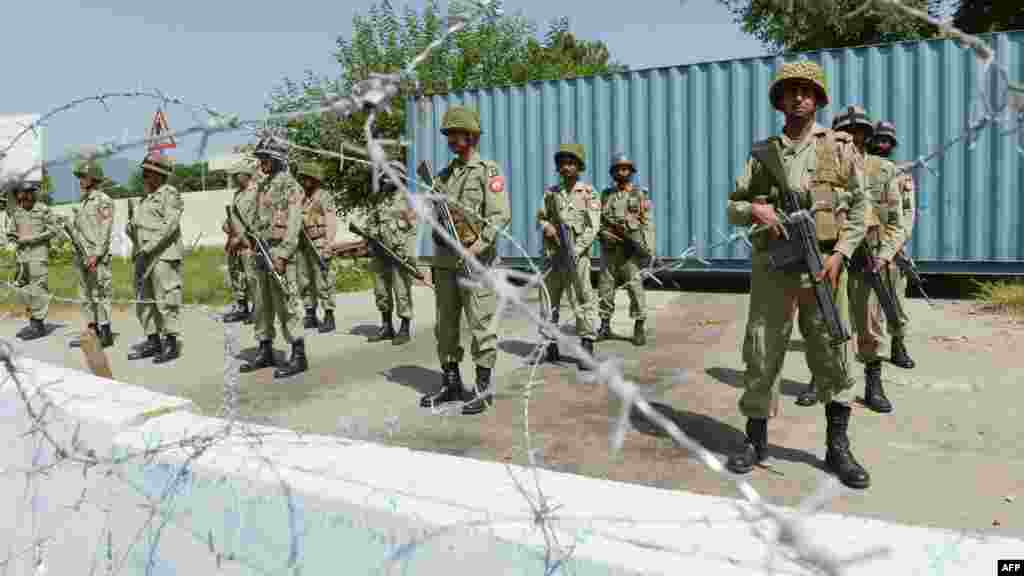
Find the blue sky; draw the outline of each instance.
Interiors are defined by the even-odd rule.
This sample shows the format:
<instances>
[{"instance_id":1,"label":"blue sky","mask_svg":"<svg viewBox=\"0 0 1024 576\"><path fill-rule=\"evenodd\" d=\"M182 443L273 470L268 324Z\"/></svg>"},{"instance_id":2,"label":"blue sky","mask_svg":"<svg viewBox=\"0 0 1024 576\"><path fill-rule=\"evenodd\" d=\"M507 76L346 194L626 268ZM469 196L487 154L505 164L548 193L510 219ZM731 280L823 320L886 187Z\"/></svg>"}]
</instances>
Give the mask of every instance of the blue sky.
<instances>
[{"instance_id":1,"label":"blue sky","mask_svg":"<svg viewBox=\"0 0 1024 576\"><path fill-rule=\"evenodd\" d=\"M349 36L353 14L366 12L372 1L289 0L283 3L260 0L178 0L169 3L150 0L13 0L4 7L6 25L0 38L7 81L0 113L42 113L80 98L111 92L157 89L178 98L250 119L262 116L268 92L286 76L299 79L307 68L319 74L337 74L337 65L331 56L337 35ZM506 12L520 12L543 27L550 19L569 15L572 31L583 38L605 40L615 58L635 68L672 65L759 55L765 52L758 42L741 32L726 9L714 0L646 0L595 9L593 0L506 0ZM116 139L144 137L156 105L154 100L111 99L106 106L94 102L57 115L47 126L46 158L62 156L72 146ZM189 110L174 105L167 109L171 129L183 129L196 123ZM248 139L240 133L214 136L208 153L216 154ZM188 137L171 153L182 162L194 161L199 138ZM142 158L141 148L120 157ZM394 1L399 12L407 3Z\"/></svg>"}]
</instances>

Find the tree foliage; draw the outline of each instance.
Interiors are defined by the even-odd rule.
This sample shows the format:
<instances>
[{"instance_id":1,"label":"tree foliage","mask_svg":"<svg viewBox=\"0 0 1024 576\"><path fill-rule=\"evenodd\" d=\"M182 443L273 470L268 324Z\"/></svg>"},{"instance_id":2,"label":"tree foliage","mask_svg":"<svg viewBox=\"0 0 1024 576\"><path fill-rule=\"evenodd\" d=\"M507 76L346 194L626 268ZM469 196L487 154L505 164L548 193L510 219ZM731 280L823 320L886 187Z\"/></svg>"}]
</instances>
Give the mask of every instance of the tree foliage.
<instances>
[{"instance_id":1,"label":"tree foliage","mask_svg":"<svg viewBox=\"0 0 1024 576\"><path fill-rule=\"evenodd\" d=\"M961 0L953 16L955 26L966 32L973 34L986 33L1019 29L1024 29L1024 3L1008 0Z\"/></svg>"},{"instance_id":2,"label":"tree foliage","mask_svg":"<svg viewBox=\"0 0 1024 576\"><path fill-rule=\"evenodd\" d=\"M896 11L875 8L861 12L851 19L848 15L864 5L864 0L717 0L728 8L743 31L755 37L773 52L791 52L810 51L930 38L938 34L935 27ZM906 5L933 13L938 5L934 0L905 0Z\"/></svg>"},{"instance_id":3,"label":"tree foliage","mask_svg":"<svg viewBox=\"0 0 1024 576\"><path fill-rule=\"evenodd\" d=\"M208 171L206 162L199 162L195 163L175 165L173 176L167 182L183 193L222 189L229 187L227 175L224 171ZM117 183L107 188L107 193L113 198L139 197L143 195L143 181L141 168L137 168L132 173L127 183Z\"/></svg>"},{"instance_id":4,"label":"tree foliage","mask_svg":"<svg viewBox=\"0 0 1024 576\"><path fill-rule=\"evenodd\" d=\"M506 15L489 22L470 24L444 41L417 67L415 78L403 81L399 96L392 101L390 111L376 116L376 137L398 141L402 139L406 121L406 101L410 95L426 95L588 75L606 74L626 70L625 66L612 61L608 48L602 42L579 40L570 31L567 17L549 24L548 32L541 41L536 38L537 25L520 15ZM448 25L437 0L431 0L421 13L408 5L400 16L388 0L384 1L353 17L351 38L337 37L335 55L341 73L335 78L318 77L308 70L299 82L286 78L272 93L267 108L272 113L295 111L319 105L325 96L349 93L354 85L376 73L397 73L429 45L443 35ZM342 142L359 142L364 140L365 113L358 113L341 122L327 116L310 115L283 126L290 140L303 146L339 151ZM326 188L336 191L337 203L342 212L373 203L366 192L370 175L364 163L319 157L315 158L329 168ZM458 7L453 1L448 16L459 17ZM295 153L295 160L310 159L312 154ZM401 158L401 151L391 148L388 153Z\"/></svg>"}]
</instances>

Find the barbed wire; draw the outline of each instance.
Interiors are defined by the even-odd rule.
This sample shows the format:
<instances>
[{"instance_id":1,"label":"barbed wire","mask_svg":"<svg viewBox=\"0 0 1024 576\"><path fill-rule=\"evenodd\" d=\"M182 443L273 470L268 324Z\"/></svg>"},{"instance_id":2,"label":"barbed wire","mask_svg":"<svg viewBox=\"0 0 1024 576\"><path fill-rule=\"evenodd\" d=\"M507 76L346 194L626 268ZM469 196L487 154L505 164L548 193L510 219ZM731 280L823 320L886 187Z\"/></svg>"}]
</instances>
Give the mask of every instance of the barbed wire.
<instances>
[{"instance_id":1,"label":"barbed wire","mask_svg":"<svg viewBox=\"0 0 1024 576\"><path fill-rule=\"evenodd\" d=\"M372 130L378 110L383 112L399 92L398 86L433 49L470 22L496 18L502 12L489 0L466 0L460 4L472 6L472 16L455 22L398 74L375 75L357 85L351 94L326 97L321 106L248 120L200 106L212 119L169 135L119 143L108 143L36 166L22 174L20 178L45 165L58 165L82 158L105 157L167 137L200 136L199 156L204 156L209 136L228 131L246 129L265 136L270 123L324 113L345 119L357 111L368 111L364 132L366 148L343 143L339 152L317 150L288 142L290 146L308 152L364 161L383 171L401 190L421 222L426 222L440 239L469 265L471 272L460 284L493 292L498 300L492 328L514 310L542 332L522 394L523 440L533 489L529 489L507 468L514 485L531 510L529 514L515 520L542 530L544 574L555 574L575 552L572 544L563 544L559 522L570 519L543 492L539 471L542 467L531 431L529 406L532 394L543 382L537 379L542 342L556 342L569 348L591 372L579 376L584 382L608 388L621 402L621 409L610 434L610 451L616 455L622 450L631 414L635 411L670 436L674 444L693 453L704 467L734 484L749 508L739 507L742 517L753 525L767 519L775 530L758 530L758 535L770 544L764 567L769 569L779 554L816 573L839 575L850 565L888 555L889 548L872 549L843 559L822 545L804 528L804 520L841 492L838 483L831 476L791 515L771 506L744 478L728 474L718 457L691 438L647 401L636 384L625 375L621 359L597 359L527 303L521 283L544 292L543 277L532 258L527 258L531 274L488 266L448 234L429 206L435 199L452 200L417 181L427 192L413 194L406 185L409 179L394 170L383 147L388 143L375 138ZM169 503L191 464L204 456L214 444L241 437L257 453L263 435L238 418L238 328L224 325L224 384L221 416L228 423L222 428L173 442L160 442L132 455L104 458L78 438L79 422L69 444L62 442L47 431L60 409L47 397L46 383L36 385L30 395L22 377L25 373L16 363L17 354L9 343L0 340L0 361L32 424L27 436L39 438L54 454L54 462L24 470L27 477L36 477L60 465L81 465L84 473L99 467L116 467L137 458L147 461L178 451L187 453L178 471L158 497L147 497L150 512L144 530L161 521L148 552L151 567L164 525L176 520ZM968 121L964 132L929 154L902 166L905 171L924 166L960 142L973 143L982 129L1013 122L1012 106L997 104L983 82L978 97L985 111L976 119ZM1008 80L1008 71L995 63L995 52L980 39L940 22L942 28L976 53L986 74L992 68ZM652 278L700 259L696 244L685 249L673 264L649 265L629 280ZM282 478L281 487L289 510L289 567L298 566L297 540L301 537L295 523L291 489ZM870 0L859 10L884 9L901 11L909 17L931 21L927 15L896 0ZM33 553L37 572L45 571L45 538L36 537L33 543L2 562L7 565L18 557ZM231 556L215 547L212 533L191 535L199 542L206 543L219 562L232 560L263 572L259 566L238 555ZM454 526L448 526L420 539L410 539L385 561L390 565ZM54 110L20 133L19 138L58 113L88 101L104 102L113 97L131 97L129 93L110 93L104 97L85 98ZM127 563L127 549L116 562L108 526L107 573L118 571ZM748 242L756 226L726 235L710 249L740 240ZM208 305L188 304L181 307L205 311L211 319L219 318ZM139 93L137 97L157 97L166 103L183 103L156 92ZM503 229L498 233L525 255L527 251ZM1021 89L1006 81L1004 97ZM367 161L343 154L346 149L366 155ZM52 297L59 301L82 303L96 300ZM1016 125L1006 134L1020 133L1021 118L1018 111ZM272 459L259 453L262 462L273 470ZM7 281L8 291L28 291ZM117 303L154 303L158 301L125 300ZM142 527L133 541L141 540ZM485 392L494 395L496 386Z\"/></svg>"}]
</instances>

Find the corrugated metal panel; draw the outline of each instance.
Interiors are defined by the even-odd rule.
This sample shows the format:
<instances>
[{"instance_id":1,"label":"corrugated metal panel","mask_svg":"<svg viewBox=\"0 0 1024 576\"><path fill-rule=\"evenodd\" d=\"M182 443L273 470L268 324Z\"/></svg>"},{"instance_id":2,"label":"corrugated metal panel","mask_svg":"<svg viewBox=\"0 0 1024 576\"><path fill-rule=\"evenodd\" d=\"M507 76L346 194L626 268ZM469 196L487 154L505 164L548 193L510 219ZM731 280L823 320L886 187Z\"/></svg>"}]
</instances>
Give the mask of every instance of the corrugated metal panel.
<instances>
[{"instance_id":1,"label":"corrugated metal panel","mask_svg":"<svg viewBox=\"0 0 1024 576\"><path fill-rule=\"evenodd\" d=\"M623 150L638 162L637 182L651 189L655 208L658 256L674 257L695 241L716 268L747 268L748 249L742 242L707 250L730 232L725 213L727 197L753 142L779 132L783 118L768 103L767 90L777 65L796 56L755 58L633 71L607 77L546 82L437 96L412 105L407 128L415 142L409 155L410 173L420 159L428 159L437 170L451 158L444 138L437 129L449 104L466 104L479 109L484 130L480 150L485 157L499 161L506 173L513 204L512 235L534 257L540 250L540 236L534 220L545 187L557 181L553 156L560 142L584 143L588 160L585 178L600 189L611 182L606 168L612 153ZM960 143L929 165L937 172L917 171L918 218L910 252L927 272L1024 273L1024 236L1020 231L1024 206L1019 197L1024 171L1015 136L1003 136L1004 126L983 130L972 150ZM895 121L901 141L894 158L901 161L925 155L962 132L977 103L974 97L982 72L974 55L946 39L809 53L805 55L823 66L829 79L830 105L820 110L818 121L830 126L833 112L855 102L865 106L872 118ZM986 37L1014 80L1024 79L1021 56L1024 31ZM430 236L424 232L419 241L420 256L432 255ZM522 251L505 241L500 254L510 258L523 256Z\"/></svg>"}]
</instances>

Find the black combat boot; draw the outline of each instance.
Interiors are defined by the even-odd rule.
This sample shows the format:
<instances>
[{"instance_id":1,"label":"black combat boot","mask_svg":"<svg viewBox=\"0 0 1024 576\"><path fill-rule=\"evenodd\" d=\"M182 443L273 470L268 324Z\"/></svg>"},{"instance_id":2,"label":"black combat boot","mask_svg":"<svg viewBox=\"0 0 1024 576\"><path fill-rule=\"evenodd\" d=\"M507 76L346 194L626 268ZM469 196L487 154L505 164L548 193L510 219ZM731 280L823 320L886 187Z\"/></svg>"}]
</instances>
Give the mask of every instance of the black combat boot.
<instances>
[{"instance_id":1,"label":"black combat boot","mask_svg":"<svg viewBox=\"0 0 1024 576\"><path fill-rule=\"evenodd\" d=\"M478 365L476 368L476 389L466 394L466 403L462 409L462 415L473 415L478 414L484 411L493 404L493 395L489 392L492 369Z\"/></svg>"},{"instance_id":2,"label":"black combat boot","mask_svg":"<svg viewBox=\"0 0 1024 576\"><path fill-rule=\"evenodd\" d=\"M231 311L224 315L223 322L228 323L240 322L246 320L249 315L249 310L247 301L244 299L237 302L234 306Z\"/></svg>"},{"instance_id":3,"label":"black combat boot","mask_svg":"<svg viewBox=\"0 0 1024 576\"><path fill-rule=\"evenodd\" d=\"M807 386L798 396L796 402L797 405L806 407L814 405L817 401L817 397L814 380L812 379Z\"/></svg>"},{"instance_id":4,"label":"black combat boot","mask_svg":"<svg viewBox=\"0 0 1024 576\"><path fill-rule=\"evenodd\" d=\"M544 358L544 362L553 363L558 363L561 359L561 358L557 342L551 340L545 347Z\"/></svg>"},{"instance_id":5,"label":"black combat boot","mask_svg":"<svg viewBox=\"0 0 1024 576\"><path fill-rule=\"evenodd\" d=\"M388 313L382 313L382 325L376 334L369 337L368 342L376 342L393 339L395 337L395 333L390 312Z\"/></svg>"},{"instance_id":6,"label":"black combat boot","mask_svg":"<svg viewBox=\"0 0 1024 576\"><path fill-rule=\"evenodd\" d=\"M240 366L240 373L246 373L270 367L274 367L276 365L273 353L272 340L263 340L259 342L259 354L254 361L245 363Z\"/></svg>"},{"instance_id":7,"label":"black combat boot","mask_svg":"<svg viewBox=\"0 0 1024 576\"><path fill-rule=\"evenodd\" d=\"M308 369L308 364L305 352L304 339L296 339L292 344L292 355L288 362L283 366L276 369L274 373L274 378L284 378L304 372Z\"/></svg>"},{"instance_id":8,"label":"black combat boot","mask_svg":"<svg viewBox=\"0 0 1024 576\"><path fill-rule=\"evenodd\" d=\"M319 330L320 333L325 333L334 332L336 328L335 321L333 313L333 309L326 309L324 313L324 317L322 322L320 323Z\"/></svg>"},{"instance_id":9,"label":"black combat boot","mask_svg":"<svg viewBox=\"0 0 1024 576\"><path fill-rule=\"evenodd\" d=\"M410 331L410 320L407 318L401 318L401 324L399 329L392 341L393 345L402 345L407 343L411 340Z\"/></svg>"},{"instance_id":10,"label":"black combat boot","mask_svg":"<svg viewBox=\"0 0 1024 576\"><path fill-rule=\"evenodd\" d=\"M137 347L134 351L129 353L127 357L128 360L134 360L147 358L157 356L161 351L161 342L158 334L148 335L146 341Z\"/></svg>"},{"instance_id":11,"label":"black combat boot","mask_svg":"<svg viewBox=\"0 0 1024 576\"><path fill-rule=\"evenodd\" d=\"M867 363L865 370L865 388L864 397L865 405L875 412L884 413L888 413L892 411L892 407L891 403L886 396L883 387L881 377L881 360L875 360Z\"/></svg>"},{"instance_id":12,"label":"black combat boot","mask_svg":"<svg viewBox=\"0 0 1024 576\"><path fill-rule=\"evenodd\" d=\"M601 341L607 340L612 338L610 323L610 318L606 318L601 320L601 324L599 329L597 333L597 339Z\"/></svg>"},{"instance_id":13,"label":"black combat boot","mask_svg":"<svg viewBox=\"0 0 1024 576\"><path fill-rule=\"evenodd\" d=\"M891 343L892 348L891 355L891 363L902 368L908 369L912 369L915 367L915 363L908 354L902 337L893 337Z\"/></svg>"},{"instance_id":14,"label":"black combat boot","mask_svg":"<svg viewBox=\"0 0 1024 576\"><path fill-rule=\"evenodd\" d=\"M746 426L746 436L744 446L737 452L730 455L726 463L727 469L736 474L745 474L751 471L755 464L761 464L767 457L767 418L748 418Z\"/></svg>"},{"instance_id":15,"label":"black combat boot","mask_svg":"<svg viewBox=\"0 0 1024 576\"><path fill-rule=\"evenodd\" d=\"M583 338L581 341L581 346L593 359L594 355L594 340ZM581 358L578 364L580 370L586 371L590 371L592 369ZM595 363L597 358L594 358Z\"/></svg>"},{"instance_id":16,"label":"black combat boot","mask_svg":"<svg viewBox=\"0 0 1024 576\"><path fill-rule=\"evenodd\" d=\"M99 327L98 335L103 348L107 348L113 345L114 341L112 333L110 324L108 323L100 326Z\"/></svg>"},{"instance_id":17,"label":"black combat boot","mask_svg":"<svg viewBox=\"0 0 1024 576\"><path fill-rule=\"evenodd\" d=\"M642 319L636 319L634 326L633 342L635 346L642 346L646 344L646 338L644 326L645 321Z\"/></svg>"},{"instance_id":18,"label":"black combat boot","mask_svg":"<svg viewBox=\"0 0 1024 576\"><path fill-rule=\"evenodd\" d=\"M420 406L426 408L431 408L445 403L463 401L463 395L462 382L458 364L456 363L447 363L442 366L442 381L440 390L433 394L428 394L421 397L420 402Z\"/></svg>"},{"instance_id":19,"label":"black combat boot","mask_svg":"<svg viewBox=\"0 0 1024 576\"><path fill-rule=\"evenodd\" d=\"M46 334L44 320L32 318L27 328L24 329L19 335L22 339L28 341L37 339L45 336Z\"/></svg>"},{"instance_id":20,"label":"black combat boot","mask_svg":"<svg viewBox=\"0 0 1024 576\"><path fill-rule=\"evenodd\" d=\"M870 478L868 473L856 460L850 450L850 442L847 435L848 425L851 411L851 407L835 402L829 402L826 406L827 428L827 449L825 461L827 467L836 474L842 483L850 488L861 489L867 488L870 484Z\"/></svg>"},{"instance_id":21,"label":"black combat boot","mask_svg":"<svg viewBox=\"0 0 1024 576\"><path fill-rule=\"evenodd\" d=\"M153 363L156 364L160 364L168 362L177 358L180 356L180 348L175 334L169 334L165 336L163 344L159 354L154 358Z\"/></svg>"},{"instance_id":22,"label":"black combat boot","mask_svg":"<svg viewBox=\"0 0 1024 576\"><path fill-rule=\"evenodd\" d=\"M307 307L304 322L304 329L316 329L318 326L318 322L316 314L316 307Z\"/></svg>"}]
</instances>

